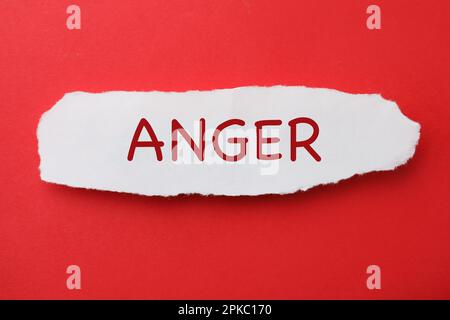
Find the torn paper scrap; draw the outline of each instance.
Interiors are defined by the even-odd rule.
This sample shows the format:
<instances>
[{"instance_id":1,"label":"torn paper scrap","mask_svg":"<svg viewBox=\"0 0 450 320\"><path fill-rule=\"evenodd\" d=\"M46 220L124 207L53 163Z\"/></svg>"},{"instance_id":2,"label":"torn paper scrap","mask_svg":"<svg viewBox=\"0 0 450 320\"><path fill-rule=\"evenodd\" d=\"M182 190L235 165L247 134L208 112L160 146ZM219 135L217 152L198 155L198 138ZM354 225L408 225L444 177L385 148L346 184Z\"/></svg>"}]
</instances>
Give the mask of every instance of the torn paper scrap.
<instances>
[{"instance_id":1,"label":"torn paper scrap","mask_svg":"<svg viewBox=\"0 0 450 320\"><path fill-rule=\"evenodd\" d=\"M352 176L373 171L391 170L405 163L413 156L420 134L420 125L404 116L395 102L386 100L375 94L347 94L335 90L298 87L275 86L271 87L245 87L210 91L166 92L110 92L98 93L74 92L67 94L41 117L37 130L41 180L75 187L150 195L170 196L180 194L227 195L231 196L291 193L323 184L334 183Z\"/></svg>"}]
</instances>

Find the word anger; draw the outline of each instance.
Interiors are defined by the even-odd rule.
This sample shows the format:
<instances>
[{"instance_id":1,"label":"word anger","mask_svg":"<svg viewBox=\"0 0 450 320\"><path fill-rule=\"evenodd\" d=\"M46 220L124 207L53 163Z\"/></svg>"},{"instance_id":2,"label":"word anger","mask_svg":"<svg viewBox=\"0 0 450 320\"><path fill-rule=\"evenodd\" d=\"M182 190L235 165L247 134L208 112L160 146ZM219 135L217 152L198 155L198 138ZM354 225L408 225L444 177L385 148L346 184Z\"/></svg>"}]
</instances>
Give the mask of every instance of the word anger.
<instances>
[{"instance_id":1,"label":"word anger","mask_svg":"<svg viewBox=\"0 0 450 320\"><path fill-rule=\"evenodd\" d=\"M319 126L312 118L300 117L287 122L290 128L290 157L291 161L297 161L297 148L304 148L317 162L321 161L321 157L314 149L312 145L318 137L319 133ZM154 148L157 160L162 162L163 158L162 147L165 146L165 142L159 139L156 134L151 125L145 118L141 118L138 124L131 141L127 157L128 161L132 161L137 148ZM171 156L173 161L177 161L178 157L178 137L181 136L188 144L196 156L200 161L204 161L205 157L205 130L206 122L204 118L199 119L199 138L197 142L187 132L177 119L173 119L171 123ZM238 119L230 119L220 124L216 127L212 136L212 143L215 153L222 159L229 162L236 162L244 158L247 154L248 137L236 137L228 138L226 142L239 146L239 153L231 155L226 153L221 147L219 142L222 131L232 126L237 126L242 127L246 124L244 120ZM279 160L284 156L280 153L272 153L268 154L263 152L263 145L275 144L280 142L280 137L264 136L262 130L266 127L274 127L282 125L282 121L278 119L256 121L254 125L256 132L256 157L260 160ZM312 133L306 140L297 140L297 135L298 127L302 124L309 125L312 129ZM148 135L150 140L140 140L143 129Z\"/></svg>"}]
</instances>

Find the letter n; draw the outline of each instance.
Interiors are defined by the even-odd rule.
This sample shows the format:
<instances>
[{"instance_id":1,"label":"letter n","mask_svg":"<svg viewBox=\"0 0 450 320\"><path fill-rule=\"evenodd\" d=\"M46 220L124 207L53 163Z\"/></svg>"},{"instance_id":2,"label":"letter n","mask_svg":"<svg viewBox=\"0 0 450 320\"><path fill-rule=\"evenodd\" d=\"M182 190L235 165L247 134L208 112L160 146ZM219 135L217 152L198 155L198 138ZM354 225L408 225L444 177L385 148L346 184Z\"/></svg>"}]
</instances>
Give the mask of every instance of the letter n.
<instances>
[{"instance_id":1,"label":"letter n","mask_svg":"<svg viewBox=\"0 0 450 320\"><path fill-rule=\"evenodd\" d=\"M200 121L200 140L198 145L196 145L193 139L186 131L176 119L172 119L172 160L177 162L178 156L177 148L178 144L178 131L183 138L187 141L199 160L204 161L205 145L205 119L201 118Z\"/></svg>"}]
</instances>

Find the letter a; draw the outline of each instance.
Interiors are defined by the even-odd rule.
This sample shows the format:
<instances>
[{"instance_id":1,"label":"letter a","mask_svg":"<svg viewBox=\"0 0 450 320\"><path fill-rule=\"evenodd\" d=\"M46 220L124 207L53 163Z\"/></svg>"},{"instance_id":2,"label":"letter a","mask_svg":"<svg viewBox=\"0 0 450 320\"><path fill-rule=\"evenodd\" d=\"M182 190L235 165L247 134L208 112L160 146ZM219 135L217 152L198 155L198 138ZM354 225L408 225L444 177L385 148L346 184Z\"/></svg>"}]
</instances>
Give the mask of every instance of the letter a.
<instances>
[{"instance_id":1,"label":"letter a","mask_svg":"<svg viewBox=\"0 0 450 320\"><path fill-rule=\"evenodd\" d=\"M164 146L164 142L158 140L156 135L148 121L144 118L142 118L139 123L134 134L129 150L127 160L132 161L134 157L135 149L138 147L154 147L158 161L161 161L163 157L162 154L161 147ZM145 128L150 137L151 141L139 141L140 134L144 128Z\"/></svg>"},{"instance_id":2,"label":"letter a","mask_svg":"<svg viewBox=\"0 0 450 320\"><path fill-rule=\"evenodd\" d=\"M381 289L381 269L379 266L375 265L371 265L367 267L367 274L371 274L370 275L367 279L366 285L369 290L380 289Z\"/></svg>"},{"instance_id":3,"label":"letter a","mask_svg":"<svg viewBox=\"0 0 450 320\"><path fill-rule=\"evenodd\" d=\"M66 273L71 275L66 279L66 285L69 290L77 289L77 290L81 289L81 271L79 266L75 265L71 265L67 267L66 272Z\"/></svg>"},{"instance_id":4,"label":"letter a","mask_svg":"<svg viewBox=\"0 0 450 320\"><path fill-rule=\"evenodd\" d=\"M81 11L79 6L75 5L69 5L66 10L66 14L71 14L67 17L66 24L67 28L70 30L78 29L77 30L81 29Z\"/></svg>"},{"instance_id":5,"label":"letter a","mask_svg":"<svg viewBox=\"0 0 450 320\"><path fill-rule=\"evenodd\" d=\"M367 8L366 13L371 15L367 18L366 26L367 25L368 30L381 29L381 10L379 6L377 5L371 5Z\"/></svg>"}]
</instances>

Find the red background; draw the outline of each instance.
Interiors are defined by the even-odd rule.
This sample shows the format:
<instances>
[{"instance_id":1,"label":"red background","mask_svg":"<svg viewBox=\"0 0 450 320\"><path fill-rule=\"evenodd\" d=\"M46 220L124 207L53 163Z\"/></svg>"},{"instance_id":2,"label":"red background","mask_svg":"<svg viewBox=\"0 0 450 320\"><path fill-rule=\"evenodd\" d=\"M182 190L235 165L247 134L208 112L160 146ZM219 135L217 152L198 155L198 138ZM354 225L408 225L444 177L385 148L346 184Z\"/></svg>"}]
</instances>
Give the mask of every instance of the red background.
<instances>
[{"instance_id":1,"label":"red background","mask_svg":"<svg viewBox=\"0 0 450 320\"><path fill-rule=\"evenodd\" d=\"M351 1L347 0L269 1L146 1L74 0L81 7L82 30L69 31L66 27L66 8L72 1L32 1L4 0L0 2L1 186L0 219L0 298L287 298L450 298L449 163L450 114L449 65L449 1ZM414 158L406 165L392 172L367 174L333 185L285 196L242 197L238 198L189 196L171 198L149 197L76 189L44 183L39 179L36 131L39 117L67 92L78 90L97 92L109 90L176 90L226 88L249 85L269 86L278 84L333 88L352 93L381 93L384 97L397 101L406 115L422 125L421 138ZM373 2L382 8L382 31L371 31L366 28L366 7ZM366 267L372 263L382 268L382 291L369 291L366 287ZM78 264L82 271L82 291L66 289L66 266Z\"/></svg>"}]
</instances>

